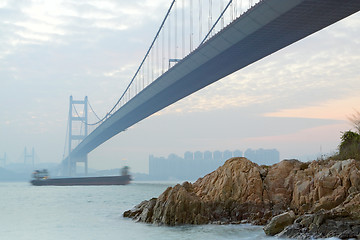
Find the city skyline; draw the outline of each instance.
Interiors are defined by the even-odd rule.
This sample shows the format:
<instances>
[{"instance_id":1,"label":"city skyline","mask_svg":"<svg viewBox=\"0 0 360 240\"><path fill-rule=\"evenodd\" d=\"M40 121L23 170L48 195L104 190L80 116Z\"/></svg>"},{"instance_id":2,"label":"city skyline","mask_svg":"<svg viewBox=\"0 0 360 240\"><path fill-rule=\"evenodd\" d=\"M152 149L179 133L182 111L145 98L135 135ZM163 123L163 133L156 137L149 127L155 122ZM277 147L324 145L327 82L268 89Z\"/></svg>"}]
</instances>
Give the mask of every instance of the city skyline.
<instances>
[{"instance_id":1,"label":"city skyline","mask_svg":"<svg viewBox=\"0 0 360 240\"><path fill-rule=\"evenodd\" d=\"M188 151L185 152L182 157L172 153L167 156L169 157L157 157L153 155L149 155L149 179L154 180L195 180L215 170L222 165L228 160L234 157L244 157L259 165L272 165L279 162L279 152L275 149L247 149L243 152L239 149L232 151L228 150L222 151L216 150L212 152L207 150L203 152L199 151L192 152Z\"/></svg>"}]
</instances>

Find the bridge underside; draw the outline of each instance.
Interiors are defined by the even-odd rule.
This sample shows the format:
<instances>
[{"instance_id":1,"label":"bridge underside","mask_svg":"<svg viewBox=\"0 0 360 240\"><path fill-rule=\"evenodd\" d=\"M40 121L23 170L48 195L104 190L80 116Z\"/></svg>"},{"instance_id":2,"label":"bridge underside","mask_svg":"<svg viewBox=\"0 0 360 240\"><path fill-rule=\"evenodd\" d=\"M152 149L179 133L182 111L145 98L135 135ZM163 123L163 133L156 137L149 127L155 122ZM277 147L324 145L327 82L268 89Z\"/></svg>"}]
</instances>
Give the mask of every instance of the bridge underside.
<instances>
[{"instance_id":1,"label":"bridge underside","mask_svg":"<svg viewBox=\"0 0 360 240\"><path fill-rule=\"evenodd\" d=\"M86 154L115 135L156 112L222 78L291 44L340 20L360 10L360 0L294 0L290 1L276 0L264 0L259 3L178 63L141 92L116 112L96 129L73 150L71 156L78 156Z\"/></svg>"}]
</instances>

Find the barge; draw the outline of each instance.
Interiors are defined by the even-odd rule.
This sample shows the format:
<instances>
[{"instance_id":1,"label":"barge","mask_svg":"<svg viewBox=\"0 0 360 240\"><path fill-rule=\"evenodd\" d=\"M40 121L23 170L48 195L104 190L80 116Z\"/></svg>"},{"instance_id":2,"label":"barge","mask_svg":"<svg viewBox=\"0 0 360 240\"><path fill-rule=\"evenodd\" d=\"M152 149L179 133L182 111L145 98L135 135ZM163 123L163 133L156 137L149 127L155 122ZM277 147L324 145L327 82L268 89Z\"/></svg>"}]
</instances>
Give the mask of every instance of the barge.
<instances>
[{"instance_id":1,"label":"barge","mask_svg":"<svg viewBox=\"0 0 360 240\"><path fill-rule=\"evenodd\" d=\"M33 174L33 180L30 181L31 184L35 186L44 186L48 185L57 186L67 186L90 185L126 185L130 183L132 177L128 174L127 168L122 170L122 176L110 176L88 177L84 177L54 178L50 178L46 169L42 170L36 170Z\"/></svg>"}]
</instances>

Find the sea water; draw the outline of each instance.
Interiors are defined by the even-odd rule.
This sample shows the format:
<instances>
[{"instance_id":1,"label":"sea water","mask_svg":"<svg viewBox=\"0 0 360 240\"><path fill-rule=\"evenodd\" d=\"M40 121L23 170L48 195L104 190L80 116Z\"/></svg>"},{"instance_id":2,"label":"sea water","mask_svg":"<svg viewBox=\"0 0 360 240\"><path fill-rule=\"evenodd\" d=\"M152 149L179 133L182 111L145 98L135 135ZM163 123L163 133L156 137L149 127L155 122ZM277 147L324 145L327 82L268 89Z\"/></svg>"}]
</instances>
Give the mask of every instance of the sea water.
<instances>
[{"instance_id":1,"label":"sea water","mask_svg":"<svg viewBox=\"0 0 360 240\"><path fill-rule=\"evenodd\" d=\"M261 226L243 225L212 225L169 227L135 222L131 219L123 218L121 214L144 200L159 196L168 186L175 185L168 183L134 183L124 186L33 186L28 183L0 183L0 239L9 240L43 240L63 240L72 239L81 240L148 239L159 240L163 239L200 240L235 239L275 239L265 236Z\"/></svg>"}]
</instances>

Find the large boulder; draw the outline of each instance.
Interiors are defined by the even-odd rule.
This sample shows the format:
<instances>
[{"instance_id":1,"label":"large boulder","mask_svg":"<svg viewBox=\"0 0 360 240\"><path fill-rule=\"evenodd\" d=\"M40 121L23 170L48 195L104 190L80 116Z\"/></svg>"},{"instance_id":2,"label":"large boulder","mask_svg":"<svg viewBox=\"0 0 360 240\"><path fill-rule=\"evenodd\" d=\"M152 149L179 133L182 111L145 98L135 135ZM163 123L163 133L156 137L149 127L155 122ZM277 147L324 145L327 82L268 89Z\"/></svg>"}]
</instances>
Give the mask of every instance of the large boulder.
<instances>
[{"instance_id":1,"label":"large boulder","mask_svg":"<svg viewBox=\"0 0 360 240\"><path fill-rule=\"evenodd\" d=\"M284 228L290 225L294 222L295 218L295 215L293 211L289 211L291 212L286 212L278 215L272 218L270 222L263 228L265 233L268 235L274 236L284 230Z\"/></svg>"},{"instance_id":2,"label":"large boulder","mask_svg":"<svg viewBox=\"0 0 360 240\"><path fill-rule=\"evenodd\" d=\"M234 201L241 203L263 204L264 200L263 183L261 175L261 167L245 158L231 158L224 165L212 173L205 176L194 183L194 192L204 201L221 202Z\"/></svg>"}]
</instances>

